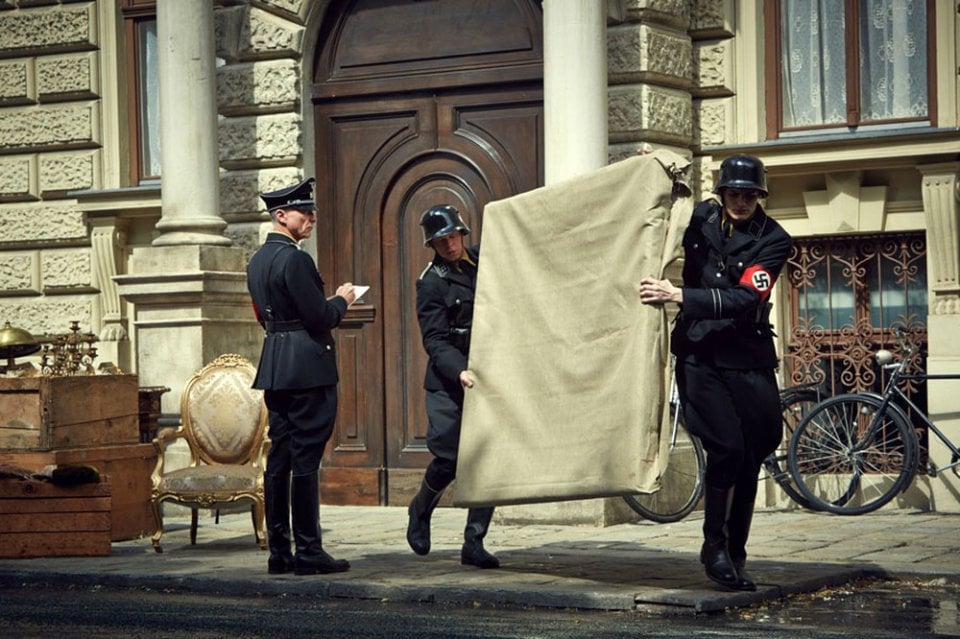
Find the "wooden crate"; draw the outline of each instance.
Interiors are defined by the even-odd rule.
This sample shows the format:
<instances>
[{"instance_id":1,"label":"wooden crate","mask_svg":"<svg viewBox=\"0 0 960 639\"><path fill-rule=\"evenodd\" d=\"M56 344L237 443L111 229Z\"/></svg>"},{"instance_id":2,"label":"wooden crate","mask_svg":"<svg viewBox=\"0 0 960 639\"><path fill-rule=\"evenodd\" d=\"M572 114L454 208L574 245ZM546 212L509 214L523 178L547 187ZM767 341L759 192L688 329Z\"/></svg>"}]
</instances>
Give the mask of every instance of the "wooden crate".
<instances>
[{"instance_id":1,"label":"wooden crate","mask_svg":"<svg viewBox=\"0 0 960 639\"><path fill-rule=\"evenodd\" d=\"M50 450L122 444L134 444L139 442L139 397L137 375L93 375L88 376L0 378L0 450Z\"/></svg>"},{"instance_id":2,"label":"wooden crate","mask_svg":"<svg viewBox=\"0 0 960 639\"><path fill-rule=\"evenodd\" d=\"M110 539L114 541L138 538L153 535L157 526L150 503L151 485L150 476L156 464L157 452L151 443L56 451L0 451L0 462L38 472L48 465L85 464L95 467L103 475L109 475L112 488L111 525Z\"/></svg>"},{"instance_id":3,"label":"wooden crate","mask_svg":"<svg viewBox=\"0 0 960 639\"><path fill-rule=\"evenodd\" d=\"M0 479L0 558L11 558L66 556L109 556L111 549L110 531L111 509L111 490L108 482L70 487L57 487L47 482Z\"/></svg>"}]
</instances>

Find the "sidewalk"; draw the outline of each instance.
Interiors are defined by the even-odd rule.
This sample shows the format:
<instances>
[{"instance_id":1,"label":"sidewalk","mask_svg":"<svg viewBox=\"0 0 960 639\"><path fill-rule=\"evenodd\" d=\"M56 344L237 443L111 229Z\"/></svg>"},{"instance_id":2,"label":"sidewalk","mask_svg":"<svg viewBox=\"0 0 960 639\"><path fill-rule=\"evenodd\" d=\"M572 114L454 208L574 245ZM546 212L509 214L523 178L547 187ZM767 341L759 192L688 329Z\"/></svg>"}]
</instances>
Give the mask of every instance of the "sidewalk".
<instances>
[{"instance_id":1,"label":"sidewalk","mask_svg":"<svg viewBox=\"0 0 960 639\"><path fill-rule=\"evenodd\" d=\"M114 543L110 557L18 559L0 560L0 579L110 586L129 586L236 595L300 595L469 605L473 603L614 610L635 610L672 614L712 611L757 603L841 583L858 576L960 580L960 516L889 508L855 518L798 511L757 511L750 543L749 569L760 587L754 593L722 591L706 579L698 559L702 512L674 524L632 523L606 527L550 525L508 525L493 521L486 546L501 559L502 569L485 571L459 565L459 548L466 511L444 507L434 514L433 549L427 557L415 556L405 543L406 508L321 506L325 547L334 557L348 559L353 566L347 573L304 577L266 574L267 552L257 549L249 513L224 515L219 524L201 514L196 547L189 544L189 519L168 517L162 555L155 553L148 538Z\"/></svg>"}]
</instances>

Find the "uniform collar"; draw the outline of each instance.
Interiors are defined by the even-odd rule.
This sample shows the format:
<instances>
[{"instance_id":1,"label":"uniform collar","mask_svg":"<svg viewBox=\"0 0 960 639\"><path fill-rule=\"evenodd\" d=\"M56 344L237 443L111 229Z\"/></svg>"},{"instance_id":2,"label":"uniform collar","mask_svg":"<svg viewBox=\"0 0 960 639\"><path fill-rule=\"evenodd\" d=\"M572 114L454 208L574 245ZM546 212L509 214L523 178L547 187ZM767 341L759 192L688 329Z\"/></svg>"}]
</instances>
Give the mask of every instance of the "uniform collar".
<instances>
[{"instance_id":1,"label":"uniform collar","mask_svg":"<svg viewBox=\"0 0 960 639\"><path fill-rule=\"evenodd\" d=\"M750 220L738 226L735 225L729 238L725 238L722 228L723 216L722 207L718 205L708 218L703 233L710 243L719 249L725 248L728 253L751 242L756 241L762 236L769 218L759 204L757 210Z\"/></svg>"},{"instance_id":2,"label":"uniform collar","mask_svg":"<svg viewBox=\"0 0 960 639\"><path fill-rule=\"evenodd\" d=\"M289 236L283 233L275 231L270 231L267 235L264 243L280 243L289 244L299 249L300 247L299 243Z\"/></svg>"},{"instance_id":3,"label":"uniform collar","mask_svg":"<svg viewBox=\"0 0 960 639\"><path fill-rule=\"evenodd\" d=\"M436 254L433 263L433 269L435 273L444 279L465 284L469 284L472 280L471 273L464 269L458 270L447 260ZM463 263L472 265L475 271L476 265L474 258L470 255L469 259L465 259L468 255L465 250L464 257L459 260Z\"/></svg>"}]
</instances>

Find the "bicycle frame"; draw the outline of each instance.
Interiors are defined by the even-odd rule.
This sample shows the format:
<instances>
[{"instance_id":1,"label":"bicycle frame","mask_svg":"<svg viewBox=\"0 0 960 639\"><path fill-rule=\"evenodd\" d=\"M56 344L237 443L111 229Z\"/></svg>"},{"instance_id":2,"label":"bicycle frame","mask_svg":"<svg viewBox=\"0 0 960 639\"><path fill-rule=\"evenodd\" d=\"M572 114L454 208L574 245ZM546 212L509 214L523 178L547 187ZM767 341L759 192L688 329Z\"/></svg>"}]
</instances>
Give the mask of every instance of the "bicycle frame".
<instances>
[{"instance_id":1,"label":"bicycle frame","mask_svg":"<svg viewBox=\"0 0 960 639\"><path fill-rule=\"evenodd\" d=\"M890 410L899 415L907 424L914 425L914 435L916 432L915 423L899 405L892 400L897 397L909 407L913 415L951 451L952 455L950 464L938 468L928 457L926 473L933 478L940 472L960 466L960 450L899 387L901 381L917 381L953 379L960 379L960 374L944 374L906 373L913 349L901 340L900 345L907 354L901 361L881 364L883 369L892 371L891 376L882 395L866 392L861 394L876 396L882 402L875 414L867 431L867 435L872 435L879 426L885 413ZM859 443L855 448L856 451L864 450ZM863 438L863 441L871 441L869 436ZM902 337L902 333L897 333L898 338ZM881 359L880 352L876 358Z\"/></svg>"},{"instance_id":2,"label":"bicycle frame","mask_svg":"<svg viewBox=\"0 0 960 639\"><path fill-rule=\"evenodd\" d=\"M673 409L670 446L671 448L675 447L677 443L681 409L680 405L678 384L674 375L671 375L671 381L669 393L668 406Z\"/></svg>"},{"instance_id":3,"label":"bicycle frame","mask_svg":"<svg viewBox=\"0 0 960 639\"><path fill-rule=\"evenodd\" d=\"M953 443L906 394L898 387L894 387L891 394L897 396L910 407L913 415L951 451L953 461L949 464L937 467L928 457L926 473L931 477L935 477L940 472L960 466L960 450ZM907 374L899 376L898 380L915 380L920 381L932 379L960 379L960 374Z\"/></svg>"}]
</instances>

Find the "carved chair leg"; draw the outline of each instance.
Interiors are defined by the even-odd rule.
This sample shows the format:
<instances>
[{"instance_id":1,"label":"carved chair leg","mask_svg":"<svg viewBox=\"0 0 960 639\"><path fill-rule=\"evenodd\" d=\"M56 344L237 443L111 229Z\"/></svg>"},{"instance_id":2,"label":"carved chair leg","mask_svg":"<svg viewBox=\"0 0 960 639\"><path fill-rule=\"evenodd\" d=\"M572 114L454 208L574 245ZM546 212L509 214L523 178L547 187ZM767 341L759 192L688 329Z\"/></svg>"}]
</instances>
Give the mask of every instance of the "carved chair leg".
<instances>
[{"instance_id":1,"label":"carved chair leg","mask_svg":"<svg viewBox=\"0 0 960 639\"><path fill-rule=\"evenodd\" d=\"M161 537L164 533L163 526L163 521L161 511L161 505L158 501L151 500L151 505L156 525L155 531L152 537L152 543L154 550L158 553L162 553L162 548L160 542Z\"/></svg>"},{"instance_id":2,"label":"carved chair leg","mask_svg":"<svg viewBox=\"0 0 960 639\"><path fill-rule=\"evenodd\" d=\"M251 510L253 524L256 540L262 550L267 550L267 539L265 525L265 506L263 501L254 501Z\"/></svg>"},{"instance_id":3,"label":"carved chair leg","mask_svg":"<svg viewBox=\"0 0 960 639\"><path fill-rule=\"evenodd\" d=\"M191 508L191 518L190 539L191 545L196 545L198 522L198 508Z\"/></svg>"}]
</instances>

